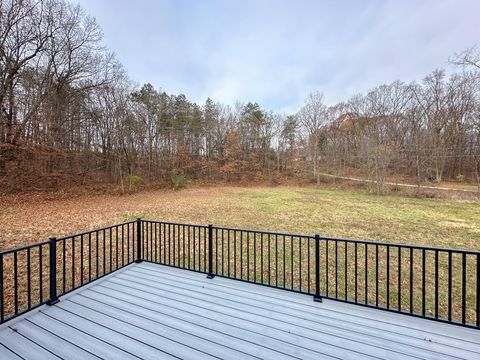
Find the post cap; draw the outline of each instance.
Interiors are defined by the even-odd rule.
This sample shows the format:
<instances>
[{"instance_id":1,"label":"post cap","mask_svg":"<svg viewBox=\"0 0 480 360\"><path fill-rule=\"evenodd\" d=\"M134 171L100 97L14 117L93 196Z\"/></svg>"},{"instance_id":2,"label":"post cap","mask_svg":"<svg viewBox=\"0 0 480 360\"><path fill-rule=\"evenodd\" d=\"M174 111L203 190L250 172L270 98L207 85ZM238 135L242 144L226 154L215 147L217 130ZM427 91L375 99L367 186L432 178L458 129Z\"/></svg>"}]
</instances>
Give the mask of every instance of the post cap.
<instances>
[{"instance_id":1,"label":"post cap","mask_svg":"<svg viewBox=\"0 0 480 360\"><path fill-rule=\"evenodd\" d=\"M57 238L55 237L50 237L49 240L51 242L56 242L57 240Z\"/></svg>"}]
</instances>

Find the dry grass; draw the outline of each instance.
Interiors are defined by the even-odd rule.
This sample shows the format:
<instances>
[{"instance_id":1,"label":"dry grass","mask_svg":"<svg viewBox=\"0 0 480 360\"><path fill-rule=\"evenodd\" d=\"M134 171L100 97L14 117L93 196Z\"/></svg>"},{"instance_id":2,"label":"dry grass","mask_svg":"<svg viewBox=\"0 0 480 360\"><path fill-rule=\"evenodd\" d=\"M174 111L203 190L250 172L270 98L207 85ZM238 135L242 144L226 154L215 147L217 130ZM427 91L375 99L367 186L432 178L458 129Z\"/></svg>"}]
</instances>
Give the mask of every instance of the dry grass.
<instances>
[{"instance_id":1,"label":"dry grass","mask_svg":"<svg viewBox=\"0 0 480 360\"><path fill-rule=\"evenodd\" d=\"M179 191L154 191L125 196L102 195L70 197L66 196L28 195L0 197L0 250L47 240L51 236L61 236L138 217L202 224L283 231L310 234L318 233L327 236L346 237L413 244L470 249L478 249L480 238L480 207L478 202L437 199L422 199L391 196L376 196L343 190L290 187L269 188L265 187L212 187L208 188L192 188Z\"/></svg>"}]
</instances>

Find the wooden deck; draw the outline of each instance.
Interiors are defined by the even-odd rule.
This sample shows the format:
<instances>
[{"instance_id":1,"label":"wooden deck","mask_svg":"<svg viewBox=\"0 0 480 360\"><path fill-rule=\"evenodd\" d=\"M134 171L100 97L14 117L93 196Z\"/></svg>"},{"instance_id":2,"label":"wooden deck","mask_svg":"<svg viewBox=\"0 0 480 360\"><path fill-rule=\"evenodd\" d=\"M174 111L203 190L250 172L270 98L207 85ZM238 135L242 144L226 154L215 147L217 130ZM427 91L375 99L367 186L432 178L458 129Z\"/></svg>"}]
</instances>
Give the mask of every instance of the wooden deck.
<instances>
[{"instance_id":1,"label":"wooden deck","mask_svg":"<svg viewBox=\"0 0 480 360\"><path fill-rule=\"evenodd\" d=\"M480 332L455 326L327 300L317 304L308 296L222 278L206 279L206 275L143 262L135 264L64 297L54 306L44 306L0 327L0 359L168 359L207 359L215 358L238 359L433 359L480 359Z\"/></svg>"}]
</instances>

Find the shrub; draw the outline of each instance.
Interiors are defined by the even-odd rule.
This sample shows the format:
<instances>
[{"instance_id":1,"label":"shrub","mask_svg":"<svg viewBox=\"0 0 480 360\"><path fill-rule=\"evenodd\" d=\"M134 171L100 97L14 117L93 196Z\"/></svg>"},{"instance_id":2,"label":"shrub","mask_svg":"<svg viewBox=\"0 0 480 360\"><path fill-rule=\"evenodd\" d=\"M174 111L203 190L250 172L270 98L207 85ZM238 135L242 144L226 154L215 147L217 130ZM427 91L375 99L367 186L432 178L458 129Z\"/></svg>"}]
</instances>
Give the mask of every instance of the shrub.
<instances>
[{"instance_id":1,"label":"shrub","mask_svg":"<svg viewBox=\"0 0 480 360\"><path fill-rule=\"evenodd\" d=\"M179 173L178 170L174 169L171 174L170 178L170 182L172 187L174 190L178 190L184 187L186 181L185 176Z\"/></svg>"},{"instance_id":2,"label":"shrub","mask_svg":"<svg viewBox=\"0 0 480 360\"><path fill-rule=\"evenodd\" d=\"M125 180L128 184L128 190L131 191L133 190L131 189L137 189L139 185L142 181L142 178L136 175L129 175L127 176L126 176Z\"/></svg>"}]
</instances>

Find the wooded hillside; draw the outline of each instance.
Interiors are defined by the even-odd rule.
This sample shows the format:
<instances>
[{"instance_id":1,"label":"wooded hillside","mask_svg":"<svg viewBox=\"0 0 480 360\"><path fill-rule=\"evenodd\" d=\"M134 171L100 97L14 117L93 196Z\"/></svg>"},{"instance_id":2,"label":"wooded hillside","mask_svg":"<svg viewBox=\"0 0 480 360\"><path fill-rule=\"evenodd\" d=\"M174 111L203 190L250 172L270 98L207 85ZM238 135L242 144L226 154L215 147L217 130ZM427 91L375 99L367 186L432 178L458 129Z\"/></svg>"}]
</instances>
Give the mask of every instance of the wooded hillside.
<instances>
[{"instance_id":1,"label":"wooded hillside","mask_svg":"<svg viewBox=\"0 0 480 360\"><path fill-rule=\"evenodd\" d=\"M473 48L450 59L455 72L447 74L443 69L434 70L418 83L395 82L378 87L338 104L326 105L320 92L311 93L296 114L282 114L264 109L257 103L237 103L233 106L220 104L208 99L202 104L196 104L182 95L171 95L149 83L136 88L114 55L103 45L101 26L78 6L61 0L0 0L0 192L52 189L84 184L113 183L127 189L137 182L166 182L185 177L210 181L236 181L297 179L317 180L320 172L341 173L355 172L376 182L375 191L382 192L384 183L389 175L405 176L420 184L428 180L453 180L480 183L480 52Z\"/></svg>"}]
</instances>

